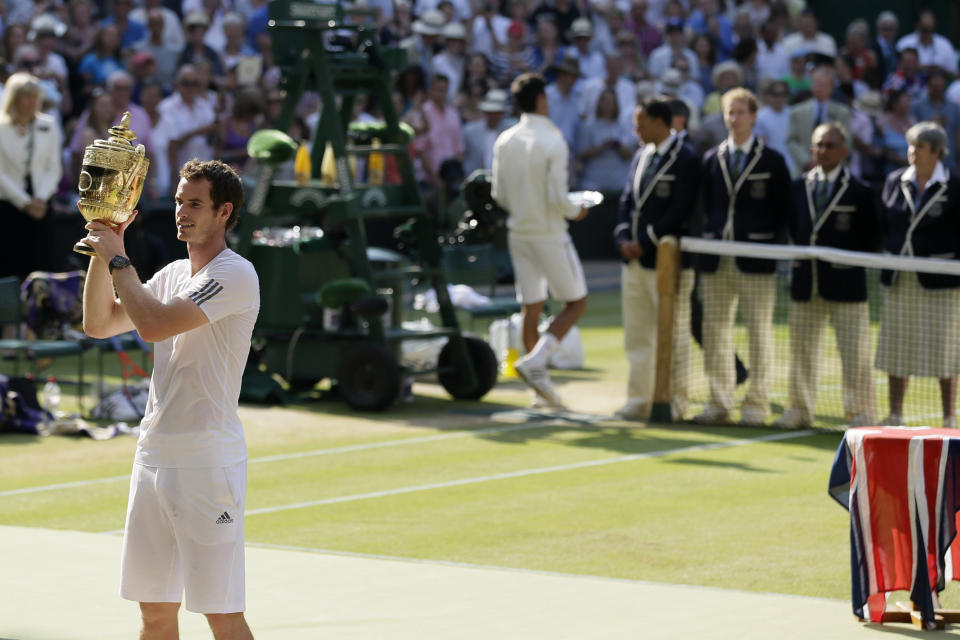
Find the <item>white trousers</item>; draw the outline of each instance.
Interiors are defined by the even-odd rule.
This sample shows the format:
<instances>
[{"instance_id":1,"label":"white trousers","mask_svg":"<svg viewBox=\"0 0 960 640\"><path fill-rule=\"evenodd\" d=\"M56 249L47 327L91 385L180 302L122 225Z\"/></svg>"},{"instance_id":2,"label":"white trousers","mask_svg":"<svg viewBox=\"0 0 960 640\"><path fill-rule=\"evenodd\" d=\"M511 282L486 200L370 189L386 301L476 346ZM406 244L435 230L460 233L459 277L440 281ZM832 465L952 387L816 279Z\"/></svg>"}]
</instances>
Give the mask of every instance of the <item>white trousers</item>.
<instances>
[{"instance_id":1,"label":"white trousers","mask_svg":"<svg viewBox=\"0 0 960 640\"><path fill-rule=\"evenodd\" d=\"M635 259L622 267L621 296L625 351L629 366L627 390L627 405L642 411L648 411L652 403L656 368L659 297L657 291L656 270L643 268ZM680 273L676 298L671 385L672 389L671 402L673 418L680 421L686 409L689 383L691 333L690 328L690 297L694 282L694 272L690 269L682 269Z\"/></svg>"},{"instance_id":2,"label":"white trousers","mask_svg":"<svg viewBox=\"0 0 960 640\"><path fill-rule=\"evenodd\" d=\"M736 380L733 338L733 331L738 304L746 325L749 344L749 386L743 406L757 408L769 414L769 396L774 352L773 331L773 316L775 297L775 274L756 274L739 272L732 257L721 257L718 271L702 274L704 316L703 321L703 343L705 370L710 386L711 404L730 412L733 408Z\"/></svg>"},{"instance_id":3,"label":"white trousers","mask_svg":"<svg viewBox=\"0 0 960 640\"><path fill-rule=\"evenodd\" d=\"M805 417L812 420L816 401L821 356L828 319L833 328L841 363L844 412L847 420L857 415L864 415L871 424L876 416L876 403L873 385L870 346L869 306L867 302L828 302L815 293L809 302L792 302L790 313L790 333L791 355L789 394L790 407L801 412Z\"/></svg>"}]
</instances>

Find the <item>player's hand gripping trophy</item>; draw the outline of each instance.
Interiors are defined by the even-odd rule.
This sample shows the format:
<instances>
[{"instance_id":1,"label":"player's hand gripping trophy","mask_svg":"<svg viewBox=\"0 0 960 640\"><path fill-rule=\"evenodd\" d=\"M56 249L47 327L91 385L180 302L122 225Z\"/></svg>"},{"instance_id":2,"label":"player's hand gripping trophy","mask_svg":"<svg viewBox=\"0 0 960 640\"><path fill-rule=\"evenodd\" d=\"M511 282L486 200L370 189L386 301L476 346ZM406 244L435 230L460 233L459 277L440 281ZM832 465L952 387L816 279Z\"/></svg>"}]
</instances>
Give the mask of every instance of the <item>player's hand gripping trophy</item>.
<instances>
[{"instance_id":1,"label":"player's hand gripping trophy","mask_svg":"<svg viewBox=\"0 0 960 640\"><path fill-rule=\"evenodd\" d=\"M140 197L150 161L145 157L145 147L141 144L134 146L132 142L136 137L136 133L129 129L130 112L123 114L120 124L109 129L109 140L99 139L85 149L78 186L80 196L79 205L82 216L88 221L98 220L113 226L120 225L130 217ZM74 252L92 256L97 253L82 240L74 245Z\"/></svg>"}]
</instances>

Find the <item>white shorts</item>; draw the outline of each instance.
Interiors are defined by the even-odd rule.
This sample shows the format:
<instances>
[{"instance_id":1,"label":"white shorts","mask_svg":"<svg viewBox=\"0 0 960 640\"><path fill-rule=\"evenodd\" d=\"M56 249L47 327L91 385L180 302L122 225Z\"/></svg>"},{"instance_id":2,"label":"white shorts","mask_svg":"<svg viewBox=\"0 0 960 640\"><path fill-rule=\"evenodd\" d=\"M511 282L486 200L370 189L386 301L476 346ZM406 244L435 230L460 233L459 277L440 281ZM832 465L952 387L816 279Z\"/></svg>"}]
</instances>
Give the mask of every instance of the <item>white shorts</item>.
<instances>
[{"instance_id":1,"label":"white shorts","mask_svg":"<svg viewBox=\"0 0 960 640\"><path fill-rule=\"evenodd\" d=\"M561 302L571 302L586 297L587 287L582 266L572 241L569 236L553 239L519 238L509 235L508 246L514 272L517 301L522 304L534 304L546 300L548 289L552 297Z\"/></svg>"},{"instance_id":2,"label":"white shorts","mask_svg":"<svg viewBox=\"0 0 960 640\"><path fill-rule=\"evenodd\" d=\"M185 591L187 610L198 613L232 613L245 611L244 536L244 508L246 484L246 461L230 467L198 468L160 468L134 464L131 480L122 556L120 597L139 602L181 602Z\"/></svg>"}]
</instances>

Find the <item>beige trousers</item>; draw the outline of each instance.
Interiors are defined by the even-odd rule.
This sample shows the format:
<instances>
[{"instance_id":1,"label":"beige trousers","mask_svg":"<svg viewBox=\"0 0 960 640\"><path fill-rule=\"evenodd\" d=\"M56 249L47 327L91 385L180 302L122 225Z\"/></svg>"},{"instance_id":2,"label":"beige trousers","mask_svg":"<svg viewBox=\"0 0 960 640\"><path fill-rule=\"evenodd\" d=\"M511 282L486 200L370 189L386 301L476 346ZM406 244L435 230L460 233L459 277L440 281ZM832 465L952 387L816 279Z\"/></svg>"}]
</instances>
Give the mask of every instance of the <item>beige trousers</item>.
<instances>
[{"instance_id":1,"label":"beige trousers","mask_svg":"<svg viewBox=\"0 0 960 640\"><path fill-rule=\"evenodd\" d=\"M757 408L769 414L769 395L774 352L773 331L773 316L775 297L775 274L759 274L741 273L737 268L732 257L720 257L719 269L714 273L702 273L704 318L703 323L703 345L706 375L710 386L711 404L729 412L733 409L736 381L733 338L733 331L738 304L746 325L749 344L749 386L743 406Z\"/></svg>"},{"instance_id":2,"label":"beige trousers","mask_svg":"<svg viewBox=\"0 0 960 640\"><path fill-rule=\"evenodd\" d=\"M819 376L819 366L828 319L833 328L841 361L844 412L847 420L857 415L864 415L871 424L876 416L876 403L873 385L870 340L869 307L867 302L828 302L815 293L809 302L792 302L790 313L790 334L791 354L789 394L790 408L797 410L812 421L814 414Z\"/></svg>"},{"instance_id":3,"label":"beige trousers","mask_svg":"<svg viewBox=\"0 0 960 640\"><path fill-rule=\"evenodd\" d=\"M647 412L652 403L656 370L659 297L657 291L656 270L642 268L635 259L622 267L621 296L625 351L629 366L627 390L627 404ZM681 420L687 405L690 363L690 297L694 282L694 272L690 269L681 269L679 277L675 310L674 339L671 384L672 388L671 406L674 419Z\"/></svg>"}]
</instances>

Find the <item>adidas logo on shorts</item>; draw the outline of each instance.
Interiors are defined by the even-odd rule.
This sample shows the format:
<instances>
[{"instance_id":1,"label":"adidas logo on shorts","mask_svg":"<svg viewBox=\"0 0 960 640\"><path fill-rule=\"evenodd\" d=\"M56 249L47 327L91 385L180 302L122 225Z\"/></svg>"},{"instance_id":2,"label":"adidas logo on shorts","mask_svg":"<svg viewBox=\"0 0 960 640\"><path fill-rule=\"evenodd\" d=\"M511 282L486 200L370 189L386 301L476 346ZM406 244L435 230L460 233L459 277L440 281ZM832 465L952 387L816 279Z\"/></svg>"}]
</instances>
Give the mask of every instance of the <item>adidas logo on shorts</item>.
<instances>
[{"instance_id":1,"label":"adidas logo on shorts","mask_svg":"<svg viewBox=\"0 0 960 640\"><path fill-rule=\"evenodd\" d=\"M230 524L234 522L233 520L227 512L223 512L216 521L216 524Z\"/></svg>"}]
</instances>

